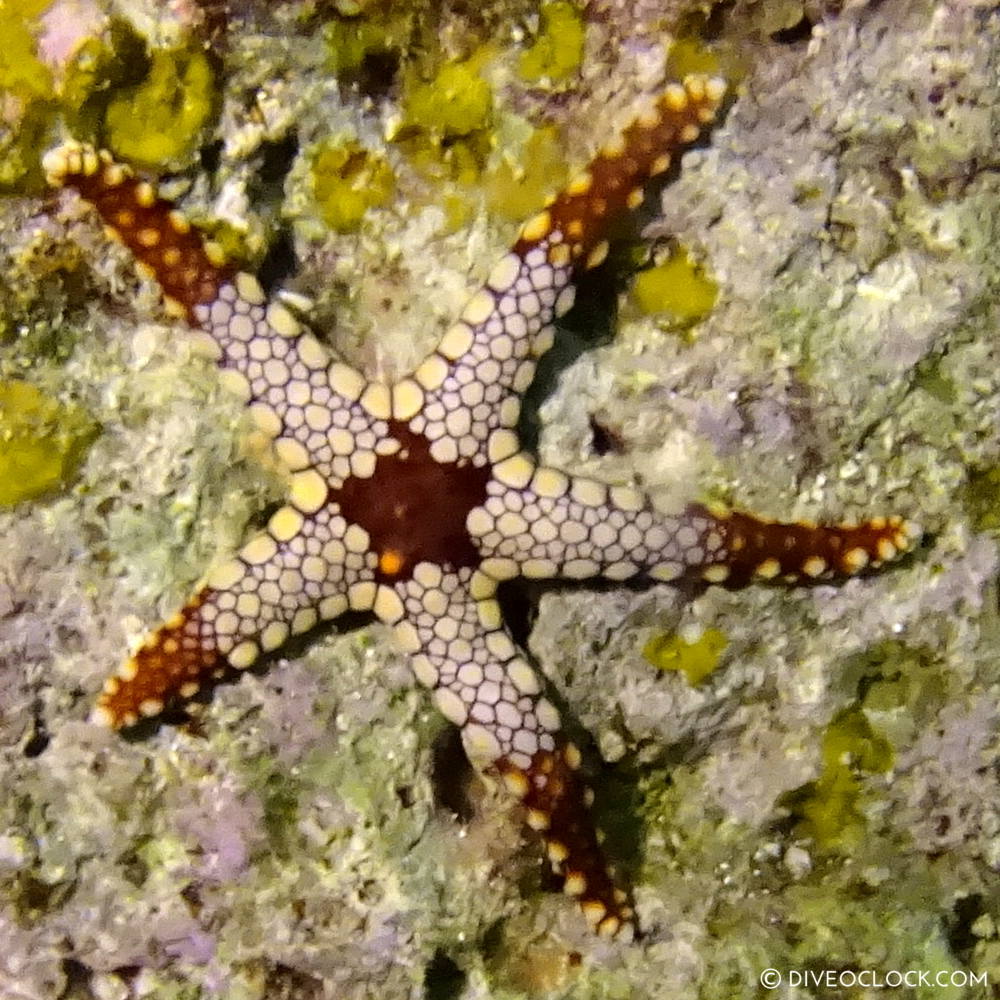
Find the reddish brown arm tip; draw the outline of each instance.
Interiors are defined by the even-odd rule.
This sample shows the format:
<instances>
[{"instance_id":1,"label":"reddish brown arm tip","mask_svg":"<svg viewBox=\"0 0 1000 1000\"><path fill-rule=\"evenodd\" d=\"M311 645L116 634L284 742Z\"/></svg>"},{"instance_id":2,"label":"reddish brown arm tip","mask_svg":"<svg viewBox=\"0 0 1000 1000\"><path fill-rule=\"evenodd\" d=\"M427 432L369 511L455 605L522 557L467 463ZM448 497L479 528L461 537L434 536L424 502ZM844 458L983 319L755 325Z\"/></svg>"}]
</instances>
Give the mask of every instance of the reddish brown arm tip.
<instances>
[{"instance_id":1,"label":"reddish brown arm tip","mask_svg":"<svg viewBox=\"0 0 1000 1000\"><path fill-rule=\"evenodd\" d=\"M220 247L202 237L169 201L158 196L152 184L135 178L130 169L114 161L108 152L77 144L68 144L50 151L42 161L51 185L71 187L96 208L109 231L129 248L140 266L148 269L161 287L168 307L195 325L194 306L216 300L220 285L232 277L234 269L226 265Z\"/></svg>"},{"instance_id":2,"label":"reddish brown arm tip","mask_svg":"<svg viewBox=\"0 0 1000 1000\"><path fill-rule=\"evenodd\" d=\"M593 159L587 169L580 174L542 211L525 224L512 250L523 257L537 244L550 238L549 259L559 267L568 264L588 268L600 265L607 250L606 241L611 224L624 213L641 203L643 189L649 178L668 169L673 155L698 137L704 125L712 120L725 92L725 83L720 78L691 74L683 82L671 84L652 108L629 125L622 134Z\"/></svg>"},{"instance_id":3,"label":"reddish brown arm tip","mask_svg":"<svg viewBox=\"0 0 1000 1000\"><path fill-rule=\"evenodd\" d=\"M765 521L743 513L732 513L718 518L717 523L724 537L724 553L719 563L703 570L702 575L709 580L735 586L754 580L804 583L849 577L870 568L875 569L907 552L922 535L919 526L898 516L874 518L860 523L824 526L805 522L788 524ZM717 517L702 508L692 508L692 512Z\"/></svg>"},{"instance_id":4,"label":"reddish brown arm tip","mask_svg":"<svg viewBox=\"0 0 1000 1000\"><path fill-rule=\"evenodd\" d=\"M509 787L525 805L527 825L544 839L548 864L562 881L564 892L577 900L588 923L603 937L630 936L634 933L634 916L624 891L615 886L597 836L588 806L590 794L578 772L580 752L570 743L552 751L540 751L535 754L528 769L522 770L501 759L497 766Z\"/></svg>"},{"instance_id":5,"label":"reddish brown arm tip","mask_svg":"<svg viewBox=\"0 0 1000 1000\"><path fill-rule=\"evenodd\" d=\"M193 696L207 679L219 676L226 667L226 661L214 646L203 638L205 627L200 613L210 592L206 589L201 591L180 611L147 638L143 644L126 662L115 675L108 679L92 713L92 721L116 729L132 726L141 719L158 715L171 700Z\"/></svg>"}]
</instances>

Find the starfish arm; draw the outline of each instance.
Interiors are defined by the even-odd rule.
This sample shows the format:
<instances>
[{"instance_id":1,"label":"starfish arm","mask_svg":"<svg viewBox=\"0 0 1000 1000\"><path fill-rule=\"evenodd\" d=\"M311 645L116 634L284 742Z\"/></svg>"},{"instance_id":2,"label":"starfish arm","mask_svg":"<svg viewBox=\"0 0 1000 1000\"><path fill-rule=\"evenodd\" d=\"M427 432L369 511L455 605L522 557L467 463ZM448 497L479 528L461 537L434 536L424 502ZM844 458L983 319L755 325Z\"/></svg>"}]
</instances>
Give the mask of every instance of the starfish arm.
<instances>
[{"instance_id":1,"label":"starfish arm","mask_svg":"<svg viewBox=\"0 0 1000 1000\"><path fill-rule=\"evenodd\" d=\"M587 807L589 794L578 772L580 753L560 735L560 714L542 694L538 677L516 648L501 619L499 606L493 598L496 584L470 567L454 572L427 561L415 566L410 580L380 587L374 606L377 615L393 626L398 644L410 657L416 679L432 690L435 704L460 729L469 758L481 771L499 773L507 787L525 805L527 825L544 838L548 860L568 894L577 898L586 917L602 934L613 935L632 919L625 895L612 881Z\"/></svg>"},{"instance_id":2,"label":"starfish arm","mask_svg":"<svg viewBox=\"0 0 1000 1000\"><path fill-rule=\"evenodd\" d=\"M220 365L222 383L247 404L258 427L272 440L278 457L293 471L314 464L329 476L343 480L354 472L353 466L373 463L375 440L385 437L386 427L365 407L366 397L389 397L386 387L373 387L351 367L331 360L326 350L280 302L268 300L257 279L226 264L220 248L191 225L170 201L159 196L154 186L135 177L129 168L114 161L108 153L73 143L50 151L44 161L50 184L71 187L96 208L110 234L130 248L141 270L157 280L169 311L194 327L193 345Z\"/></svg>"},{"instance_id":3,"label":"starfish arm","mask_svg":"<svg viewBox=\"0 0 1000 1000\"><path fill-rule=\"evenodd\" d=\"M639 576L662 581L699 577L709 582L741 585L754 578L794 583L854 575L867 567L876 568L910 548L920 533L918 527L898 517L872 519L858 524L823 526L805 522L780 523L692 503L675 515L659 513L645 495L629 487L607 486L589 478L569 476L559 470L536 466L521 453L495 467L485 503L468 514L467 526L484 559L480 567L498 581L512 577L623 580Z\"/></svg>"},{"instance_id":4,"label":"starfish arm","mask_svg":"<svg viewBox=\"0 0 1000 1000\"><path fill-rule=\"evenodd\" d=\"M647 179L667 169L672 155L696 139L702 127L712 120L726 87L720 79L691 75L681 84L671 84L649 112L639 117L542 211L524 225L516 243L494 268L482 289L471 298L458 322L448 330L434 352L411 375L394 388L393 418L409 421L410 430L430 439L432 455L441 462L469 459L476 465L501 460L517 450L513 429L519 414L519 396L533 380L536 359L552 346L555 320L572 306L577 276L602 262L607 252L607 237L617 218L640 203Z\"/></svg>"},{"instance_id":5,"label":"starfish arm","mask_svg":"<svg viewBox=\"0 0 1000 1000\"><path fill-rule=\"evenodd\" d=\"M207 682L222 675L227 668L248 669L262 653L277 649L291 636L306 632L320 620L334 619L349 608L351 593L365 575L370 576L367 536L358 526L350 525L330 506L308 514L290 505L275 512L266 530L252 538L235 557L211 570L182 609L148 636L137 650L106 683L94 709L93 720L114 728L131 726L141 718L158 715L171 700L191 697Z\"/></svg>"}]
</instances>

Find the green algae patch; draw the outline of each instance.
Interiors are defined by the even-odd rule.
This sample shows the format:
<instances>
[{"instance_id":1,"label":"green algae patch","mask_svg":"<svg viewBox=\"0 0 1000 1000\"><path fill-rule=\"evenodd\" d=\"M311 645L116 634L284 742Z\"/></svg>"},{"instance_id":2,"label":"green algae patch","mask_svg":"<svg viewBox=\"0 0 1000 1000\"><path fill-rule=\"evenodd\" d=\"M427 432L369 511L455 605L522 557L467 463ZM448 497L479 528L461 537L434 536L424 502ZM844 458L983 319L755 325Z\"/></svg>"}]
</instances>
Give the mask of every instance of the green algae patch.
<instances>
[{"instance_id":1,"label":"green algae patch","mask_svg":"<svg viewBox=\"0 0 1000 1000\"><path fill-rule=\"evenodd\" d=\"M409 44L413 30L413 11L399 11L393 4L385 4L385 10L378 10L366 17L364 11L345 12L324 25L323 34L328 52L327 66L332 74L339 77L357 75L371 59L397 58Z\"/></svg>"},{"instance_id":2,"label":"green algae patch","mask_svg":"<svg viewBox=\"0 0 1000 1000\"><path fill-rule=\"evenodd\" d=\"M145 42L128 23L120 19L112 19L105 36L88 38L80 44L65 67L60 87L59 103L70 133L97 141L109 102L141 83L150 68Z\"/></svg>"},{"instance_id":3,"label":"green algae patch","mask_svg":"<svg viewBox=\"0 0 1000 1000\"><path fill-rule=\"evenodd\" d=\"M215 102L215 79L208 59L201 49L183 48L159 49L151 53L148 73L142 81L117 93L109 102L105 115L105 141L117 156L154 169L180 163L193 152L214 112Z\"/></svg>"},{"instance_id":4,"label":"green algae patch","mask_svg":"<svg viewBox=\"0 0 1000 1000\"><path fill-rule=\"evenodd\" d=\"M861 709L873 729L897 751L908 748L925 728L933 723L953 692L949 692L950 679L941 672L929 650L910 647L893 639L879 644L867 653L867 660L877 668L874 676L867 676L864 682Z\"/></svg>"},{"instance_id":5,"label":"green algae patch","mask_svg":"<svg viewBox=\"0 0 1000 1000\"><path fill-rule=\"evenodd\" d=\"M877 732L859 706L851 706L838 714L830 723L824 735L822 750L822 769L818 779L786 795L783 803L797 820L796 835L811 838L818 848L839 851L849 851L858 846L865 836L867 824L863 809L866 796L864 781L866 776L883 774L893 767L894 755L891 744Z\"/></svg>"},{"instance_id":6,"label":"green algae patch","mask_svg":"<svg viewBox=\"0 0 1000 1000\"><path fill-rule=\"evenodd\" d=\"M647 315L667 314L676 321L684 323L694 323L709 313L715 305L718 293L718 286L684 250L676 250L667 261L637 275L632 288L632 296L641 312Z\"/></svg>"},{"instance_id":7,"label":"green algae patch","mask_svg":"<svg viewBox=\"0 0 1000 1000\"><path fill-rule=\"evenodd\" d=\"M661 837L664 846L651 853L643 863L651 866L649 873L652 882L669 875L677 859L686 870L715 870L720 863L730 863L735 856L742 854L755 835L745 825L728 818L713 797L707 794L703 775L696 767L681 764L663 768L656 768L638 777L638 810L645 824L647 841Z\"/></svg>"},{"instance_id":8,"label":"green algae patch","mask_svg":"<svg viewBox=\"0 0 1000 1000\"><path fill-rule=\"evenodd\" d=\"M95 425L81 411L61 405L27 382L10 380L0 382L0 505L8 506L44 495L59 488L74 474L96 434Z\"/></svg>"},{"instance_id":9,"label":"green algae patch","mask_svg":"<svg viewBox=\"0 0 1000 1000\"><path fill-rule=\"evenodd\" d=\"M720 72L720 62L717 53L709 48L697 37L692 36L679 38L671 47L667 59L668 74L673 78L682 79L689 74L698 73L713 75Z\"/></svg>"},{"instance_id":10,"label":"green algae patch","mask_svg":"<svg viewBox=\"0 0 1000 1000\"><path fill-rule=\"evenodd\" d=\"M63 115L67 131L74 136L99 144L106 144L104 133L108 105L133 92L149 78L152 64L146 41L125 18L111 17L103 33L85 39L78 45L63 70L58 93L59 109ZM139 132L147 123L132 126Z\"/></svg>"},{"instance_id":11,"label":"green algae patch","mask_svg":"<svg viewBox=\"0 0 1000 1000\"><path fill-rule=\"evenodd\" d=\"M403 149L410 163L435 190L424 203L435 205L447 200L449 188L465 189L455 193L465 204L461 212L467 222L478 206L478 190L473 200L469 201L470 189L477 189L490 154L491 131L485 130L463 138L441 144L425 135L417 136L403 142Z\"/></svg>"},{"instance_id":12,"label":"green algae patch","mask_svg":"<svg viewBox=\"0 0 1000 1000\"><path fill-rule=\"evenodd\" d=\"M65 69L60 94L61 103L65 111L71 115L78 112L92 97L110 73L113 54L101 38L93 37L82 42L74 52Z\"/></svg>"},{"instance_id":13,"label":"green algae patch","mask_svg":"<svg viewBox=\"0 0 1000 1000\"><path fill-rule=\"evenodd\" d=\"M800 24L807 16L805 0L770 0L770 2L752 6L754 27L758 29L768 36L791 30Z\"/></svg>"},{"instance_id":14,"label":"green algae patch","mask_svg":"<svg viewBox=\"0 0 1000 1000\"><path fill-rule=\"evenodd\" d=\"M339 232L356 231L368 210L386 204L390 199L395 188L395 177L391 166L383 157L353 140L323 143L313 156L311 171L314 197L324 222L331 228Z\"/></svg>"},{"instance_id":15,"label":"green algae patch","mask_svg":"<svg viewBox=\"0 0 1000 1000\"><path fill-rule=\"evenodd\" d=\"M949 678L937 668L931 652L889 639L847 659L839 672L850 689L856 693L856 700L828 723L822 742L822 767L817 779L785 795L780 804L790 811L797 835L811 838L819 850L841 853L855 851L871 835L866 814L877 795L870 779L884 774L893 768L897 753L909 748L923 730L934 722L949 696Z\"/></svg>"},{"instance_id":16,"label":"green algae patch","mask_svg":"<svg viewBox=\"0 0 1000 1000\"><path fill-rule=\"evenodd\" d=\"M839 674L856 694L856 702L875 732L887 741L896 752L907 749L927 726L932 725L951 694L954 680L947 672L943 673L932 651L922 647L913 647L897 640L886 640L848 658L840 669Z\"/></svg>"},{"instance_id":17,"label":"green algae patch","mask_svg":"<svg viewBox=\"0 0 1000 1000\"><path fill-rule=\"evenodd\" d=\"M583 59L585 40L585 25L581 11L572 3L562 0L555 0L543 5L540 12L540 30L533 43L522 55L519 62L519 72L522 78L528 81L547 79L557 83L577 74Z\"/></svg>"},{"instance_id":18,"label":"green algae patch","mask_svg":"<svg viewBox=\"0 0 1000 1000\"><path fill-rule=\"evenodd\" d=\"M542 207L547 197L560 189L565 182L567 174L565 158L562 152L557 128L546 126L533 131L516 158L507 156L484 177L483 184L488 211L499 217L517 222L529 217Z\"/></svg>"},{"instance_id":19,"label":"green algae patch","mask_svg":"<svg viewBox=\"0 0 1000 1000\"><path fill-rule=\"evenodd\" d=\"M643 648L643 657L659 670L683 672L689 686L697 686L710 676L718 666L729 641L719 629L709 628L697 640L690 642L679 635L653 636Z\"/></svg>"},{"instance_id":20,"label":"green algae patch","mask_svg":"<svg viewBox=\"0 0 1000 1000\"><path fill-rule=\"evenodd\" d=\"M948 974L961 967L948 943L946 922L934 910L933 902L941 896L936 881L917 864L901 879L875 885L848 873L828 874L820 885L811 883L788 887L782 894L782 917L773 919L786 928L787 967L806 969L916 969L935 970L925 988L887 990L881 995L918 998L922 1000L954 1000L983 995L950 988ZM817 991L810 996L859 1000L881 994L876 990L846 988ZM861 975L855 979L843 977L845 987L860 985ZM942 985L931 985L939 971L944 977ZM781 967L781 963L770 961L769 965Z\"/></svg>"},{"instance_id":21,"label":"green algae patch","mask_svg":"<svg viewBox=\"0 0 1000 1000\"><path fill-rule=\"evenodd\" d=\"M959 403L959 390L953 378L945 371L940 358L925 358L918 363L915 370L914 387L922 390L937 402L952 407Z\"/></svg>"},{"instance_id":22,"label":"green algae patch","mask_svg":"<svg viewBox=\"0 0 1000 1000\"><path fill-rule=\"evenodd\" d=\"M993 533L1000 532L1000 466L971 471L963 492L963 505L968 514L972 526L976 531Z\"/></svg>"},{"instance_id":23,"label":"green algae patch","mask_svg":"<svg viewBox=\"0 0 1000 1000\"><path fill-rule=\"evenodd\" d=\"M502 921L489 936L485 950L487 981L495 992L490 995L509 1000L525 997L568 996L567 989L580 981L585 972L583 964L576 960L573 951L551 937L539 936L528 915L515 915L511 919ZM433 994L437 996L459 996L455 992Z\"/></svg>"},{"instance_id":24,"label":"green algae patch","mask_svg":"<svg viewBox=\"0 0 1000 1000\"><path fill-rule=\"evenodd\" d=\"M465 60L446 62L431 80L423 81L414 78L408 79L403 99L404 126L424 131L439 140L464 137L488 127L492 120L493 101L492 88L481 72L489 53L484 47Z\"/></svg>"},{"instance_id":25,"label":"green algae patch","mask_svg":"<svg viewBox=\"0 0 1000 1000\"><path fill-rule=\"evenodd\" d=\"M41 154L49 140L53 117L52 105L42 100L25 103L14 127L9 130L0 125L0 192L23 193L34 192L44 184L40 168ZM0 90L0 103L4 96Z\"/></svg>"}]
</instances>

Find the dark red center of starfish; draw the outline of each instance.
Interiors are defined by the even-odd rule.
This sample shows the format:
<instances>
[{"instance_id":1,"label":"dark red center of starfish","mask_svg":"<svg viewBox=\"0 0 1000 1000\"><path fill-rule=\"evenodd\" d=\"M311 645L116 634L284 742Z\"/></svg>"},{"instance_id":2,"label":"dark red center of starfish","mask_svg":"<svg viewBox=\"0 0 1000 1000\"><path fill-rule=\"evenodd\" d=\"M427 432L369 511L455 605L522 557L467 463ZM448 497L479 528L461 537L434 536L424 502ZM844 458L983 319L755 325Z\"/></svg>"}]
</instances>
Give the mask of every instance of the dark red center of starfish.
<instances>
[{"instance_id":1,"label":"dark red center of starfish","mask_svg":"<svg viewBox=\"0 0 1000 1000\"><path fill-rule=\"evenodd\" d=\"M401 442L401 449L394 455L378 457L372 477L349 479L331 498L338 504L345 519L365 529L370 539L370 548L380 556L376 578L380 583L409 579L415 565L423 561L454 568L476 566L481 558L465 528L468 512L485 501L490 471L488 466L476 467L471 464L443 463L433 458L426 439L409 431L405 424L393 421L389 425L390 435Z\"/></svg>"}]
</instances>

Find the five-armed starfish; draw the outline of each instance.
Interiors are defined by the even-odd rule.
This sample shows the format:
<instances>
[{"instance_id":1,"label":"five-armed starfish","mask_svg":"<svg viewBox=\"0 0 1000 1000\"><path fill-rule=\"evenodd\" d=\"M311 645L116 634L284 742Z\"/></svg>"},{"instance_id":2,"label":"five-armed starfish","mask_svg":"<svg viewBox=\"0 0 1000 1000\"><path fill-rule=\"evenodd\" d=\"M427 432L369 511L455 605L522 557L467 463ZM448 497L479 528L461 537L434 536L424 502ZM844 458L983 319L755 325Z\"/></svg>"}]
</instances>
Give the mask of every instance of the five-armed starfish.
<instances>
[{"instance_id":1,"label":"five-armed starfish","mask_svg":"<svg viewBox=\"0 0 1000 1000\"><path fill-rule=\"evenodd\" d=\"M152 187L103 152L73 144L51 152L44 163L52 184L75 187L160 284L170 310L193 326L198 343L219 363L224 381L242 397L289 473L288 501L231 561L212 570L185 606L154 632L106 684L93 715L105 725L123 727L160 712L171 698L191 696L227 666L243 669L290 638L349 610L370 611L389 626L445 717L461 728L464 744L475 765L498 772L526 808L527 824L543 835L552 867L599 933L613 935L633 917L624 892L613 884L587 811L577 749L561 737L559 713L542 694L542 685L506 630L495 595L500 582L516 578L674 581L689 576L712 582L817 580L879 566L910 546L917 530L897 517L835 527L778 524L693 504L673 516L658 512L641 493L540 466L521 450L516 430L521 395L532 381L537 358L553 344L554 321L571 307L578 276L604 259L612 220L641 201L643 185L712 120L725 88L719 79L691 76L665 93L531 221L430 355L411 374L392 385L374 381L333 359L280 302L269 301L253 276L238 272Z\"/></svg>"}]
</instances>

